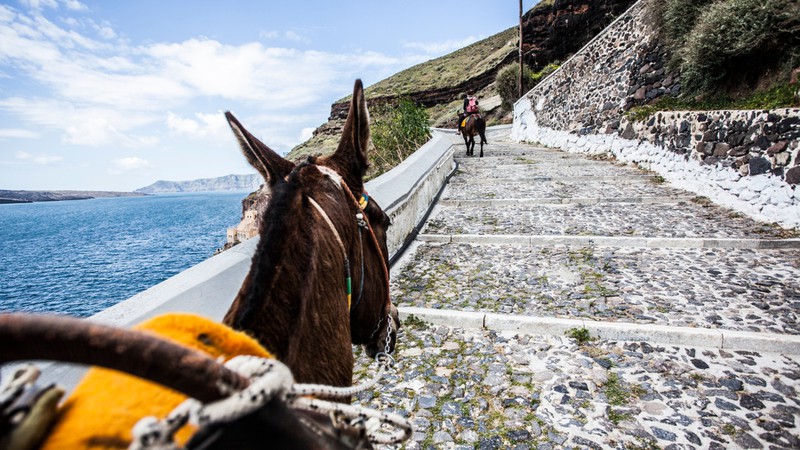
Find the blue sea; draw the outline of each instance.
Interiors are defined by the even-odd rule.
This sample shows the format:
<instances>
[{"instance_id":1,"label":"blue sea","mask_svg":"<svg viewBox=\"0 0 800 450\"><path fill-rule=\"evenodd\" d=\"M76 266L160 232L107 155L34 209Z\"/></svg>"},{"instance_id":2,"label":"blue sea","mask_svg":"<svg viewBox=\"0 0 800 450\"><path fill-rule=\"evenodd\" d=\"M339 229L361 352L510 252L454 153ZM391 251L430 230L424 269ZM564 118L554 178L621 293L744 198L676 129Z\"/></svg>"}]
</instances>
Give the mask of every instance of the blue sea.
<instances>
[{"instance_id":1,"label":"blue sea","mask_svg":"<svg viewBox=\"0 0 800 450\"><path fill-rule=\"evenodd\" d=\"M62 313L80 317L92 315L134 295L208 258L225 243L227 227L237 225L241 217L241 201L248 193L240 192L198 193L0 205L0 312L39 312Z\"/></svg>"}]
</instances>

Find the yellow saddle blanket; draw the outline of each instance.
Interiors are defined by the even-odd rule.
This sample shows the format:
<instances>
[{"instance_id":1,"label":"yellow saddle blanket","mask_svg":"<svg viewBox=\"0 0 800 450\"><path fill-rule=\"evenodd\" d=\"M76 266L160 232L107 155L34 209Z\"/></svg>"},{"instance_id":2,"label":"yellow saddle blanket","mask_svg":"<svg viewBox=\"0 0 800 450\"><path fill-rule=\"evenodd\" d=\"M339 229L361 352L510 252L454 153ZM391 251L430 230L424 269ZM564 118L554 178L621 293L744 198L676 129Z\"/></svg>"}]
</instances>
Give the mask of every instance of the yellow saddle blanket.
<instances>
[{"instance_id":1,"label":"yellow saddle blanket","mask_svg":"<svg viewBox=\"0 0 800 450\"><path fill-rule=\"evenodd\" d=\"M149 416L163 418L186 399L184 395L153 383L112 370L92 367L60 409L55 425L41 448L49 450L64 449L127 449L132 439L131 429L142 417ZM200 316L188 314L165 314L138 325L135 329L152 332L179 344L203 351L212 357L227 360L238 355L250 355L268 358L273 357L257 341L246 334ZM195 430L185 427L176 434L176 441L183 445Z\"/></svg>"},{"instance_id":2,"label":"yellow saddle blanket","mask_svg":"<svg viewBox=\"0 0 800 450\"><path fill-rule=\"evenodd\" d=\"M471 115L467 115L462 121L461 124L461 128L464 128L466 125L467 119L472 116L475 116L476 118L477 119L481 117L480 114L469 114Z\"/></svg>"}]
</instances>

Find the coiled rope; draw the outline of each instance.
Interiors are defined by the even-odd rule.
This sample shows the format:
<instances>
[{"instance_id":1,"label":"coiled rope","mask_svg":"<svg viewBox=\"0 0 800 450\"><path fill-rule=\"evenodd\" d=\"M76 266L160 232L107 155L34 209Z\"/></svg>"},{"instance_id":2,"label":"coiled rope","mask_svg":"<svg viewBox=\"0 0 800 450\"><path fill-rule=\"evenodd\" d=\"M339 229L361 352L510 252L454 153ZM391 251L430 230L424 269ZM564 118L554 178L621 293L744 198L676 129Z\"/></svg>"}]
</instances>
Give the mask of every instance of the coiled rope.
<instances>
[{"instance_id":1,"label":"coiled rope","mask_svg":"<svg viewBox=\"0 0 800 450\"><path fill-rule=\"evenodd\" d=\"M277 360L246 356L238 356L225 363L226 367L250 379L250 386L219 401L204 404L194 399L188 399L178 406L162 421L152 416L143 418L133 427L131 450L182 450L174 441L174 434L187 423L200 427L216 424L230 423L256 411L274 398L284 401L288 407L299 410L329 413L349 422L350 426L363 428L370 442L380 444L397 444L409 438L413 431L412 422L395 413L381 412L367 407L336 403L307 396L321 396L331 398L347 397L371 388L378 382L389 364L387 360L379 361L381 368L373 378L356 386L345 388L313 384L296 384L289 368ZM384 431L385 427L390 427L392 431Z\"/></svg>"}]
</instances>

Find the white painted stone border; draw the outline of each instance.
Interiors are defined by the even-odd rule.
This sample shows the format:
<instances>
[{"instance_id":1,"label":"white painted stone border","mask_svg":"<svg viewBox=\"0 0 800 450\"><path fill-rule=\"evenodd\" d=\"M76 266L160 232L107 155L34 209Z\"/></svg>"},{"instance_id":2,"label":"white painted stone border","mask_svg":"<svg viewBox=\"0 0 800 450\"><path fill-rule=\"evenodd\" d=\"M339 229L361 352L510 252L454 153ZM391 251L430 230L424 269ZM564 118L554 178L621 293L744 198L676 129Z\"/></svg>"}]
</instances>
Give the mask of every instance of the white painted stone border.
<instances>
[{"instance_id":1,"label":"white painted stone border","mask_svg":"<svg viewBox=\"0 0 800 450\"><path fill-rule=\"evenodd\" d=\"M523 97L515 105L515 126L511 137L515 139L560 148L572 153L593 154L611 153L620 162L632 163L659 174L673 186L708 198L714 202L743 213L755 219L768 222L777 222L788 228L800 227L800 188L793 189L779 177L769 175L741 176L735 170L709 165L704 165L697 161L666 150L647 141L625 139L615 134L594 134L581 136L572 133L537 126L534 112L530 109L530 101ZM763 204L764 196L759 193L772 193L766 198L787 200L789 206L782 207L777 203Z\"/></svg>"}]
</instances>

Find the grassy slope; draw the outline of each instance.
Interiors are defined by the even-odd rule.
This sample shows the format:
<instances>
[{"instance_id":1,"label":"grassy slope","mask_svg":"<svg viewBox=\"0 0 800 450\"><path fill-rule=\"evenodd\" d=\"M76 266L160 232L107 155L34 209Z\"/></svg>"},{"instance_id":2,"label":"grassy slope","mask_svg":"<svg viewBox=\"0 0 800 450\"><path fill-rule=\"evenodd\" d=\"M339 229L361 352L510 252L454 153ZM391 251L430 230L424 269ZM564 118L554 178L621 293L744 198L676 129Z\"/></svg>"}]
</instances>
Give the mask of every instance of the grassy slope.
<instances>
[{"instance_id":1,"label":"grassy slope","mask_svg":"<svg viewBox=\"0 0 800 450\"><path fill-rule=\"evenodd\" d=\"M408 94L427 90L444 88L454 86L476 75L492 69L510 53L517 51L517 28L511 28L502 32L441 57L413 66L375 84L366 89L367 98L389 95Z\"/></svg>"}]
</instances>

